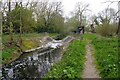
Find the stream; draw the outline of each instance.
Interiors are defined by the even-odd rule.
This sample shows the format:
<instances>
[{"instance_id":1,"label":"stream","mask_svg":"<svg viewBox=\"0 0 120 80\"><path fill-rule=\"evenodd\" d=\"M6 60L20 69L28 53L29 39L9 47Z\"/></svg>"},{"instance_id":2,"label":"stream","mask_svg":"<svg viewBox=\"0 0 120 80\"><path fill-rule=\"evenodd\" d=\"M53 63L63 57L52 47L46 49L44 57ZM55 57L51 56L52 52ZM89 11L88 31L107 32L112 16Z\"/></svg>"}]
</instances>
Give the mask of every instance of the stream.
<instances>
[{"instance_id":1,"label":"stream","mask_svg":"<svg viewBox=\"0 0 120 80\"><path fill-rule=\"evenodd\" d=\"M2 80L19 80L23 79L26 80L40 78L44 78L44 77L48 72L53 65L54 64L60 60L61 60L61 52L63 51L65 44L70 43L68 42L72 41L72 38L70 37L66 37L65 39L57 41L55 40L52 42L50 42L45 45L44 46L29 52L25 53L24 53L17 59L9 64L2 67L2 71L0 68L0 72L2 72L2 75L0 76Z\"/></svg>"}]
</instances>

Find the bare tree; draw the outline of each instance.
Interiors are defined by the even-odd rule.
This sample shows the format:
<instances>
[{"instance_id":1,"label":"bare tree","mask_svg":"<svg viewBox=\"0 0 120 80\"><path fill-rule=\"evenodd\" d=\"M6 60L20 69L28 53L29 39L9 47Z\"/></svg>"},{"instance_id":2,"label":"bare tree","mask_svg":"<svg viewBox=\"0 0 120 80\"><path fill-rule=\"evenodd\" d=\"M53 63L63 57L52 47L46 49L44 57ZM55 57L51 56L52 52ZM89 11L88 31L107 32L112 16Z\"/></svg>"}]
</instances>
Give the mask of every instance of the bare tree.
<instances>
[{"instance_id":1,"label":"bare tree","mask_svg":"<svg viewBox=\"0 0 120 80\"><path fill-rule=\"evenodd\" d=\"M118 3L118 10L114 15L114 20L116 18L117 19L118 17L119 21L118 24L118 28L116 34L119 34L120 32L120 1L107 1L103 3L110 3L108 6L108 7L112 4L116 2Z\"/></svg>"},{"instance_id":2,"label":"bare tree","mask_svg":"<svg viewBox=\"0 0 120 80\"><path fill-rule=\"evenodd\" d=\"M109 24L110 23L114 23L115 21L115 16L113 15L117 12L112 8L106 8L106 9L99 13L98 17L99 17L101 23L104 24L105 23Z\"/></svg>"},{"instance_id":3,"label":"bare tree","mask_svg":"<svg viewBox=\"0 0 120 80\"><path fill-rule=\"evenodd\" d=\"M75 11L75 15L78 19L79 23L79 26L81 26L83 21L84 16L85 17L84 13L85 15L86 11L91 11L88 9L89 5L90 4L83 4L82 2L77 2L76 5L75 9L76 7Z\"/></svg>"}]
</instances>

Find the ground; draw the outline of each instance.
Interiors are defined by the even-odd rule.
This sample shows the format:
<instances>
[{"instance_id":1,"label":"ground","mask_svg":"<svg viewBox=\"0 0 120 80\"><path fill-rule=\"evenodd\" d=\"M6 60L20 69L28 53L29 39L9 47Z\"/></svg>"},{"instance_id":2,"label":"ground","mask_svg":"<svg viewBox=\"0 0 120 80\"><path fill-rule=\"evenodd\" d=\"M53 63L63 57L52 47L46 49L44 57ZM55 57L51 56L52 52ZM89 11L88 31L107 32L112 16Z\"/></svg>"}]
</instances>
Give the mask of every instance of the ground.
<instances>
[{"instance_id":1,"label":"ground","mask_svg":"<svg viewBox=\"0 0 120 80\"><path fill-rule=\"evenodd\" d=\"M92 45L88 44L86 46L86 60L84 69L83 73L82 78L100 78L95 65L94 63L95 59L92 55L91 50L91 46Z\"/></svg>"},{"instance_id":2,"label":"ground","mask_svg":"<svg viewBox=\"0 0 120 80\"><path fill-rule=\"evenodd\" d=\"M113 37L112 38L102 37L98 35L94 34L84 34L83 36L83 40L80 40L79 37L81 36L77 35L73 36L76 37L75 40L70 43L63 56L61 61L54 65L48 73L46 77L60 77L77 78L101 78L99 77L106 78L116 78L118 73L118 59L117 61L118 55L118 39ZM28 48L38 47L33 45L37 44L36 43L35 39L38 40L40 39L37 37L43 36L38 34L36 35L31 35L22 37L24 38L24 49L30 49ZM4 61L10 61L10 58L11 60L14 55L15 57L15 52L13 53L14 50L16 50L16 48L9 47L13 49L11 49L7 48L7 49L3 51L2 55L2 59L4 56ZM3 40L7 40L7 36L6 35L3 39Z\"/></svg>"}]
</instances>

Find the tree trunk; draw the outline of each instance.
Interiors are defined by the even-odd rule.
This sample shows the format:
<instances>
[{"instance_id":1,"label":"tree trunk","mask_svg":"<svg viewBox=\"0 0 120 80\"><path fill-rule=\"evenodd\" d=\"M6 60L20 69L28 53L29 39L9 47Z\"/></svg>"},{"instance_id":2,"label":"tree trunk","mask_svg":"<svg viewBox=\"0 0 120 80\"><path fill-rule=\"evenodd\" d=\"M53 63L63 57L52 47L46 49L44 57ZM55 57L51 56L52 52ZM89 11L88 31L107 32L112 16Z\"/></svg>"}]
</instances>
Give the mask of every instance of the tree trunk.
<instances>
[{"instance_id":1,"label":"tree trunk","mask_svg":"<svg viewBox=\"0 0 120 80\"><path fill-rule=\"evenodd\" d=\"M11 2L9 0L8 5L8 25L9 29L10 41L13 42L12 29L11 18L10 14L11 10Z\"/></svg>"},{"instance_id":2,"label":"tree trunk","mask_svg":"<svg viewBox=\"0 0 120 80\"><path fill-rule=\"evenodd\" d=\"M20 7L21 5L20 10L20 34L19 43L21 47L22 43L22 20L21 22L22 18L21 20L21 14L22 10L21 12L22 2L20 2Z\"/></svg>"},{"instance_id":3,"label":"tree trunk","mask_svg":"<svg viewBox=\"0 0 120 80\"><path fill-rule=\"evenodd\" d=\"M119 19L118 26L117 33L120 37L120 17Z\"/></svg>"}]
</instances>

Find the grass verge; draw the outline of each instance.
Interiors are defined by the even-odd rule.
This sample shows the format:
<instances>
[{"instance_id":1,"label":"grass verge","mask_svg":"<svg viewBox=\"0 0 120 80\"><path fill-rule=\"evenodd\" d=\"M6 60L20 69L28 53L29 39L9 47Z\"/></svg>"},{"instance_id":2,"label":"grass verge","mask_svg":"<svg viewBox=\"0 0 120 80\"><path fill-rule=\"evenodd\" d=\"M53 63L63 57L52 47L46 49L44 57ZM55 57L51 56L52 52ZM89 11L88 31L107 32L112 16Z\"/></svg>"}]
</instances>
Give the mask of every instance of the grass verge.
<instances>
[{"instance_id":1,"label":"grass verge","mask_svg":"<svg viewBox=\"0 0 120 80\"><path fill-rule=\"evenodd\" d=\"M12 45L8 44L9 40L10 40L10 36L8 35L3 35L2 38L2 44L3 42L2 48L3 48L1 53L0 54L2 54L2 58L1 56L2 60L2 61L0 61L1 62L2 62L2 65L7 64L14 60L18 57L20 56L19 49L14 45ZM51 37L54 37L59 34L48 34L40 33L42 34L34 33L30 33L28 34L22 34L22 43L21 47L23 50L23 51L38 47L40 43L40 41L39 40L45 36L49 36L48 35ZM14 34L13 37L14 41L17 41L19 38L19 34Z\"/></svg>"},{"instance_id":2,"label":"grass verge","mask_svg":"<svg viewBox=\"0 0 120 80\"><path fill-rule=\"evenodd\" d=\"M97 67L100 72L100 76L103 78L118 78L118 39L114 38L96 38L98 39L94 39L92 42L93 45L95 49L95 54L94 55L96 59Z\"/></svg>"},{"instance_id":3,"label":"grass verge","mask_svg":"<svg viewBox=\"0 0 120 80\"><path fill-rule=\"evenodd\" d=\"M62 60L54 65L45 77L46 78L81 78L82 73L83 71L85 59L85 52L86 54L85 49L85 42L78 40L73 41L71 44L70 44L68 48L64 54Z\"/></svg>"}]
</instances>

